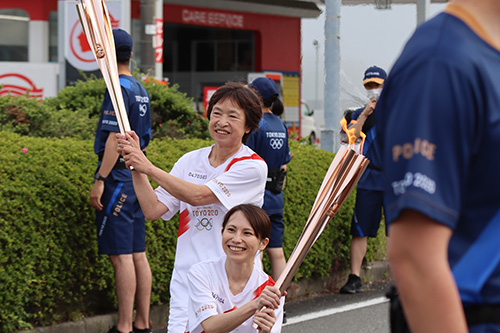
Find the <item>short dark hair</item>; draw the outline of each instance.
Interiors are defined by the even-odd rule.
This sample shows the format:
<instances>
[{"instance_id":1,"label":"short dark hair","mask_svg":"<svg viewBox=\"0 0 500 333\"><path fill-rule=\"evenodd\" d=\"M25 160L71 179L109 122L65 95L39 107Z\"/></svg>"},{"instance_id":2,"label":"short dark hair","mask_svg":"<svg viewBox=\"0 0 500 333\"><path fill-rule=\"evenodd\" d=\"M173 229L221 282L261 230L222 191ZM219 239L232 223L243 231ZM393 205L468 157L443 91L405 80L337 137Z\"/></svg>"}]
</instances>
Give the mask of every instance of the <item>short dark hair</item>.
<instances>
[{"instance_id":1,"label":"short dark hair","mask_svg":"<svg viewBox=\"0 0 500 333\"><path fill-rule=\"evenodd\" d=\"M242 204L235 206L228 211L224 217L222 226L222 230L224 230L231 216L237 212L242 212L245 216L249 222L257 238L261 240L265 239L270 237L271 229L271 222L269 217L265 211L261 208L252 204Z\"/></svg>"},{"instance_id":2,"label":"short dark hair","mask_svg":"<svg viewBox=\"0 0 500 333\"><path fill-rule=\"evenodd\" d=\"M260 97L251 89L238 82L227 82L226 84L218 88L210 99L207 110L207 116L209 121L214 105L227 99L232 101L242 109L244 110L245 116L245 126L250 129L249 133L243 134L242 142L246 143L251 133L258 128L262 117L262 106Z\"/></svg>"}]
</instances>

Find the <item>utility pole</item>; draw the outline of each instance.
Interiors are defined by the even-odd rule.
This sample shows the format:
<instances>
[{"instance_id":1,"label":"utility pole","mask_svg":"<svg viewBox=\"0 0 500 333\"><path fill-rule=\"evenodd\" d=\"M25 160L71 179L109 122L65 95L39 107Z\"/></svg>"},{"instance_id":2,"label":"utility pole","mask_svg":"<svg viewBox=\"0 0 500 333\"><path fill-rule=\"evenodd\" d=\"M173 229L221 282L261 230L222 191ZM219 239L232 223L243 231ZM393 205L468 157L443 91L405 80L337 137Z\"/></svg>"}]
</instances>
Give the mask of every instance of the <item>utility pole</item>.
<instances>
[{"instance_id":1,"label":"utility pole","mask_svg":"<svg viewBox=\"0 0 500 333\"><path fill-rule=\"evenodd\" d=\"M339 100L340 95L340 16L341 0L325 0L326 7L325 32L325 67L326 77L324 110L325 124L325 129L321 133L321 147L326 151L336 152L340 146L339 138L341 113Z\"/></svg>"},{"instance_id":2,"label":"utility pole","mask_svg":"<svg viewBox=\"0 0 500 333\"><path fill-rule=\"evenodd\" d=\"M319 107L318 94L318 76L319 56L319 44L318 40L314 39L313 42L314 47L315 45L315 49L316 55L315 53L316 58L315 67L315 99L314 106L315 104L315 109L318 109Z\"/></svg>"},{"instance_id":3,"label":"utility pole","mask_svg":"<svg viewBox=\"0 0 500 333\"><path fill-rule=\"evenodd\" d=\"M430 4L431 0L417 0L417 26L426 21L429 15L430 9Z\"/></svg>"},{"instance_id":4,"label":"utility pole","mask_svg":"<svg viewBox=\"0 0 500 333\"><path fill-rule=\"evenodd\" d=\"M140 57L141 61L139 67L141 72L145 73L149 75L154 76L155 66L155 51L153 47L153 38L155 34L155 20L154 22L155 14L155 0L141 0L140 13L141 30L140 39Z\"/></svg>"}]
</instances>

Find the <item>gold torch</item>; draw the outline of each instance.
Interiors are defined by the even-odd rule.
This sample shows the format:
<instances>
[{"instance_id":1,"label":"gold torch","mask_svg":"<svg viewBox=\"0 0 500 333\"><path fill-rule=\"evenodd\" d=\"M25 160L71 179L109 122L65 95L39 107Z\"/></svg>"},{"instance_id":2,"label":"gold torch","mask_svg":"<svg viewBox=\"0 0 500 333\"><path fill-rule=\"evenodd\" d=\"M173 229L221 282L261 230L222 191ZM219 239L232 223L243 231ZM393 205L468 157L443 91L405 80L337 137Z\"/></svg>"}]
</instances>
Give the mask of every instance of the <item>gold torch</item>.
<instances>
[{"instance_id":1,"label":"gold torch","mask_svg":"<svg viewBox=\"0 0 500 333\"><path fill-rule=\"evenodd\" d=\"M279 289L282 294L287 289L300 265L315 242L326 227L329 222L340 208L356 185L369 163L369 160L363 155L354 151L356 139L353 130L347 130L345 119L343 119L342 126L349 137L349 146L341 146L334 158L324 178L314 203L307 221L294 249L291 254L283 271L276 282L275 286ZM364 140L365 134L361 132L362 141ZM362 152L362 142L359 150ZM254 328L258 327L254 324Z\"/></svg>"},{"instance_id":2,"label":"gold torch","mask_svg":"<svg viewBox=\"0 0 500 333\"><path fill-rule=\"evenodd\" d=\"M108 89L115 113L121 134L131 130L123 98L120 84L115 50L115 46L109 14L104 0L79 0L79 3L76 5L82 27L88 42L93 52Z\"/></svg>"},{"instance_id":3,"label":"gold torch","mask_svg":"<svg viewBox=\"0 0 500 333\"><path fill-rule=\"evenodd\" d=\"M328 223L340 208L356 185L369 163L369 161L362 153L365 134L360 132L361 141L360 148L360 153L355 151L356 135L354 129L347 129L346 121L342 117L341 125L349 139L349 145L340 147L333 160L324 178L303 231L295 247L290 256L285 268L277 280L276 285L282 293L287 289L294 275L310 249L323 231Z\"/></svg>"},{"instance_id":4,"label":"gold torch","mask_svg":"<svg viewBox=\"0 0 500 333\"><path fill-rule=\"evenodd\" d=\"M276 285L282 293L287 289L294 275L310 249L315 242L326 227L328 223L338 211L349 195L370 162L366 157L345 146L341 146L331 164L326 174L316 198L305 226L301 235L288 261L284 270L277 280Z\"/></svg>"}]
</instances>

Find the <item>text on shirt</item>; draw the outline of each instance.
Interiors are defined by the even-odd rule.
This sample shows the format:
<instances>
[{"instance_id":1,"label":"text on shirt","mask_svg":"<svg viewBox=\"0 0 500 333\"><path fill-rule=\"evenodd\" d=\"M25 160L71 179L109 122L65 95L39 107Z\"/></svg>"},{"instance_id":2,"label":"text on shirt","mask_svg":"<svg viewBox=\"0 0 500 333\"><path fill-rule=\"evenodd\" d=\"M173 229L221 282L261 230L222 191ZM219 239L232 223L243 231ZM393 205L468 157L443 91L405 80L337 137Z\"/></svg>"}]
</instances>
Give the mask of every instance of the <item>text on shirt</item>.
<instances>
[{"instance_id":1,"label":"text on shirt","mask_svg":"<svg viewBox=\"0 0 500 333\"><path fill-rule=\"evenodd\" d=\"M413 185L414 187L422 189L430 194L434 194L436 189L436 182L432 179L427 176L420 173L415 173L407 172L402 180L396 181L391 183L395 195L400 195L406 193L406 188Z\"/></svg>"},{"instance_id":2,"label":"text on shirt","mask_svg":"<svg viewBox=\"0 0 500 333\"><path fill-rule=\"evenodd\" d=\"M419 138L416 138L413 143L409 142L405 143L401 145L394 145L392 148L393 161L398 162L401 156L405 159L411 159L415 155L420 155L426 158L430 161L434 160L434 156L436 149L436 145L426 140L423 140Z\"/></svg>"},{"instance_id":3,"label":"text on shirt","mask_svg":"<svg viewBox=\"0 0 500 333\"><path fill-rule=\"evenodd\" d=\"M214 181L221 189L226 196L229 197L232 195L225 185L216 178L213 178L212 181Z\"/></svg>"}]
</instances>

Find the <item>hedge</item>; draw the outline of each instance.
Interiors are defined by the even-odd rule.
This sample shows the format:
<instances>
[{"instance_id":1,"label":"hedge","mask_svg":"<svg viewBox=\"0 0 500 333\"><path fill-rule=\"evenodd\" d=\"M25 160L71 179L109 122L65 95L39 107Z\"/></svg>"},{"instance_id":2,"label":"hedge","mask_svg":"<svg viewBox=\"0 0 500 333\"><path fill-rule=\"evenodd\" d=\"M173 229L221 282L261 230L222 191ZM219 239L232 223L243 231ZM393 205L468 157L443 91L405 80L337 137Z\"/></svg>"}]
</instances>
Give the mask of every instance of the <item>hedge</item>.
<instances>
[{"instance_id":1,"label":"hedge","mask_svg":"<svg viewBox=\"0 0 500 333\"><path fill-rule=\"evenodd\" d=\"M98 255L95 232L94 213L87 200L93 181L92 176L96 166L96 158L92 151L93 140L46 138L35 138L4 131L0 135L1 158L0 169L0 282L0 331L5 332L79 319L84 316L116 311L113 269L107 257ZM284 248L286 255L290 254L301 232L321 182L334 155L310 146L291 141L291 150L294 156L289 166L285 195L285 223ZM315 244L294 279L323 277L347 264L349 255L349 227L355 196L352 194ZM152 304L168 303L170 275L173 267L178 221L176 216L172 221L157 220L147 223L146 231L147 251L153 277ZM209 145L211 141L196 139L175 140L166 138L153 140L148 149L148 157L159 167L170 170L176 160L188 151ZM380 237L369 243L367 260L373 260L384 238ZM266 257L265 268L270 268Z\"/></svg>"},{"instance_id":2,"label":"hedge","mask_svg":"<svg viewBox=\"0 0 500 333\"><path fill-rule=\"evenodd\" d=\"M73 137L81 139L93 139L96 131L100 110L106 87L103 79L92 77L81 81L77 81L74 86L68 86L61 90L56 97L46 98L40 101L23 96L0 96L0 130L36 137ZM151 103L152 137L157 138L165 137L178 138L198 138L209 139L208 121L192 107L192 99L178 90L178 85L169 86L153 79L146 78L142 83L150 95Z\"/></svg>"}]
</instances>

